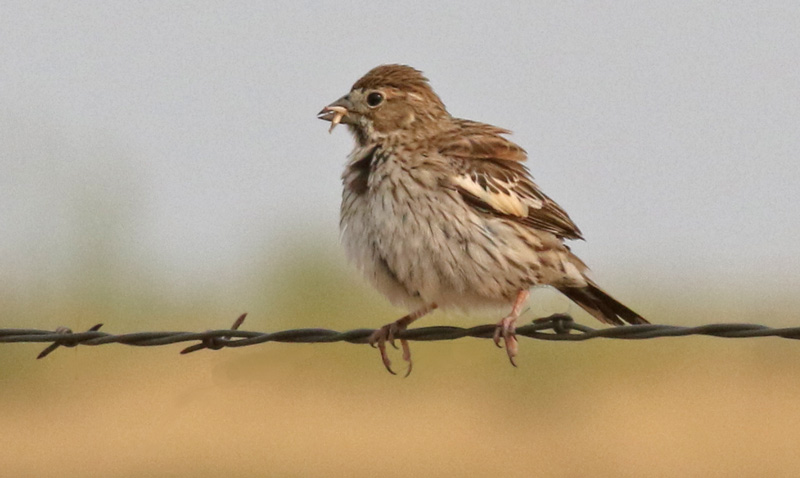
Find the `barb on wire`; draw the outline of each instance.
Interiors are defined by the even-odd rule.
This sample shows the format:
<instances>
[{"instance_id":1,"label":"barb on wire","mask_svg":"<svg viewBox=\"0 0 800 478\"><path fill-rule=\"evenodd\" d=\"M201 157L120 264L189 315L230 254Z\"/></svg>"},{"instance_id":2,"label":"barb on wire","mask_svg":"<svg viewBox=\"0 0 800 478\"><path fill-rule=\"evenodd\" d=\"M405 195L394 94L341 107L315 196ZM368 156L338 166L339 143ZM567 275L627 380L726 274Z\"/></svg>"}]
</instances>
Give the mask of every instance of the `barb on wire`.
<instances>
[{"instance_id":1,"label":"barb on wire","mask_svg":"<svg viewBox=\"0 0 800 478\"><path fill-rule=\"evenodd\" d=\"M114 343L136 346L158 346L186 342L198 342L180 351L185 354L204 349L217 350L228 347L239 347L271 342L294 343L319 343L344 342L359 344L367 344L374 329L356 329L342 332L320 328L293 329L270 333L238 330L247 315L242 313L229 329L213 330L202 332L141 332L116 335L99 331L102 324L98 324L83 332L73 332L64 326L52 331L29 329L0 329L0 343L50 343L36 358L43 358L61 346L72 347L79 345L93 346ZM777 337L796 340L800 338L800 327L776 328L753 324L723 323L690 327L650 324L596 329L576 323L569 315L555 314L549 317L537 319L516 329L516 335L542 340L559 341L581 341L598 338L633 340L698 335L726 338ZM398 333L396 337L414 341L431 341L452 340L465 337L492 338L496 327L494 323L467 328L448 326L435 326L409 329Z\"/></svg>"}]
</instances>

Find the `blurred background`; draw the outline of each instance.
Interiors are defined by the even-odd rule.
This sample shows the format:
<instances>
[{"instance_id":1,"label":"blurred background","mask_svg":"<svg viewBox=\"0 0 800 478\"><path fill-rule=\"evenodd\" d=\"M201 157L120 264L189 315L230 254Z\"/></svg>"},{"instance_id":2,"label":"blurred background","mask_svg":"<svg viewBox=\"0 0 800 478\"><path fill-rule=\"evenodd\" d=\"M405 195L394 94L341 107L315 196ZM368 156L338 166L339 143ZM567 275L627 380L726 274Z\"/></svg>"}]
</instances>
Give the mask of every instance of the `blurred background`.
<instances>
[{"instance_id":1,"label":"blurred background","mask_svg":"<svg viewBox=\"0 0 800 478\"><path fill-rule=\"evenodd\" d=\"M225 329L241 312L250 312L244 329L270 331L301 327L375 328L405 313L386 304L346 263L338 244L339 175L353 142L343 128L331 134L315 114L376 64L398 62L422 69L454 115L507 127L530 155L528 165L542 188L568 210L588 239L573 246L605 288L655 323L689 325L726 321L799 326L800 232L797 152L800 148L800 3L720 2L460 2L458 6L423 2L11 2L0 2L0 327L83 330L102 321L107 332ZM693 337L636 342L541 343L521 338L518 370L486 339L414 344L415 372L405 380L386 374L374 349L351 345L268 345L179 356L180 345L145 349L114 345L59 350L42 361L33 360L43 345L0 343L0 466L5 476L588 476L794 476L800 462L795 446L800 438L800 344L775 338L732 340ZM564 311L593 327L593 320L553 292L537 288L524 320ZM435 313L419 325L484 323L500 316Z\"/></svg>"}]
</instances>

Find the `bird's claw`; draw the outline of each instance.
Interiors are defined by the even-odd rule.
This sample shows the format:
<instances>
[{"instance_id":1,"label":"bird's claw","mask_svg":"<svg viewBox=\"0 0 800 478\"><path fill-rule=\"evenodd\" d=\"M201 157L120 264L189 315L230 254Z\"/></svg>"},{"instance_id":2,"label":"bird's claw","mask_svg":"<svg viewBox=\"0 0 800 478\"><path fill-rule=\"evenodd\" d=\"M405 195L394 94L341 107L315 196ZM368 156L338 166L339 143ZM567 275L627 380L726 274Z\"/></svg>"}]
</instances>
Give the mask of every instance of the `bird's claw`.
<instances>
[{"instance_id":1,"label":"bird's claw","mask_svg":"<svg viewBox=\"0 0 800 478\"><path fill-rule=\"evenodd\" d=\"M369 338L369 343L373 348L377 347L380 352L382 361L389 374L397 375L391 367L391 362L388 356L385 343L389 342L396 350L398 348L395 343L395 335L400 332L406 329L406 324L400 324L396 321L386 325L375 331ZM413 364L411 358L410 348L406 339L399 339L403 351L402 358L409 364L405 375L406 378L411 372Z\"/></svg>"},{"instance_id":2,"label":"bird's claw","mask_svg":"<svg viewBox=\"0 0 800 478\"><path fill-rule=\"evenodd\" d=\"M516 317L512 315L500 320L496 327L493 338L495 345L500 348L500 341L502 337L511 364L515 367L518 367L515 360L518 350L518 344L515 335L515 329Z\"/></svg>"}]
</instances>

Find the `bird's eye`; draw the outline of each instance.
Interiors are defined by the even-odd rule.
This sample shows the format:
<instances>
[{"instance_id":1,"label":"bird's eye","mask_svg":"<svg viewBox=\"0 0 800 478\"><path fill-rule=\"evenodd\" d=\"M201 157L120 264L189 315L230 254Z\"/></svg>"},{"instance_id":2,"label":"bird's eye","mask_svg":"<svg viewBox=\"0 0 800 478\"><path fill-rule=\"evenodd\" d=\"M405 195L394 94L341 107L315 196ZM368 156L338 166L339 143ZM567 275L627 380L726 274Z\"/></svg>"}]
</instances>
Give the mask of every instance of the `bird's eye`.
<instances>
[{"instance_id":1,"label":"bird's eye","mask_svg":"<svg viewBox=\"0 0 800 478\"><path fill-rule=\"evenodd\" d=\"M371 92L367 97L367 104L371 107L375 107L382 103L384 99L384 97L381 93L377 92Z\"/></svg>"}]
</instances>

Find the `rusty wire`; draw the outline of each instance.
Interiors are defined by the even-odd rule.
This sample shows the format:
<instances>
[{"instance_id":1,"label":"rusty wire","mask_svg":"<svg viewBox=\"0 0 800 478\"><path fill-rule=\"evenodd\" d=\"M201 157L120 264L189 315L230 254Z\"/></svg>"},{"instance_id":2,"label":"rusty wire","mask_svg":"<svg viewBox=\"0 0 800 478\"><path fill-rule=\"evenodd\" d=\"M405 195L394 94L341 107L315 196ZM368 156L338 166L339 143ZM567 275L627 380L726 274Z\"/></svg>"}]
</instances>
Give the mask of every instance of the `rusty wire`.
<instances>
[{"instance_id":1,"label":"rusty wire","mask_svg":"<svg viewBox=\"0 0 800 478\"><path fill-rule=\"evenodd\" d=\"M98 331L103 324L98 324L83 332L73 332L64 326L52 331L29 329L0 329L0 343L50 343L36 358L43 358L61 346L72 347L79 345L93 346L116 343L134 346L159 346L184 342L196 342L180 352L184 354L204 349L216 350L228 347L239 347L271 342L294 343L317 343L346 342L358 344L367 344L374 329L357 329L341 332L319 328L294 329L270 333L238 330L247 315L243 313L234 323L230 329L210 330L203 332L140 332L116 335ZM753 324L723 323L690 327L650 324L596 329L574 322L570 315L556 314L516 328L516 335L542 340L561 341L581 341L598 338L634 340L695 335L729 338L776 337L791 339L800 339L800 327L776 328ZM395 337L414 341L430 341L451 340L465 337L492 338L497 325L488 324L467 328L448 326L434 326L410 329L399 333Z\"/></svg>"}]
</instances>

